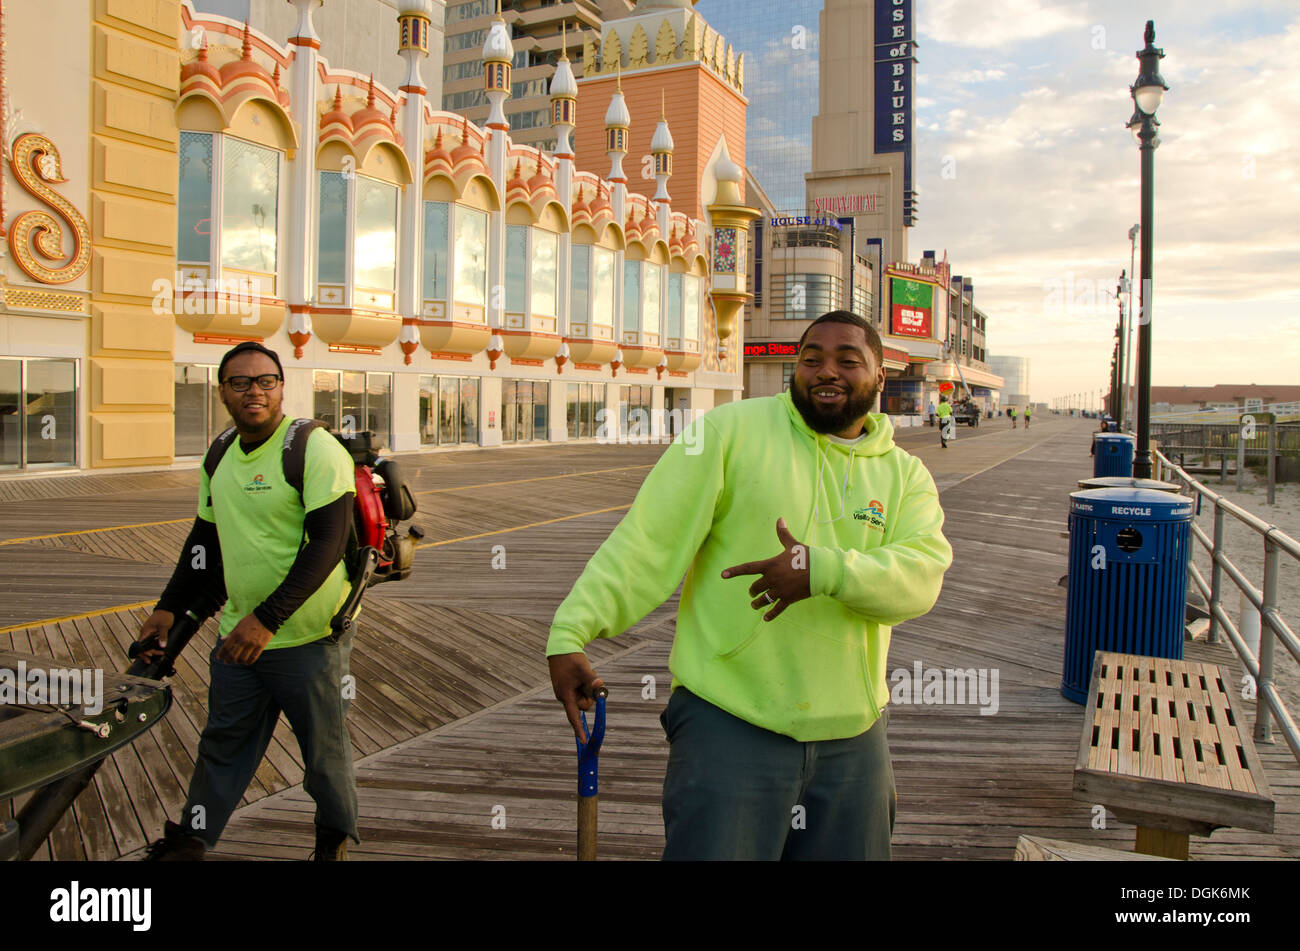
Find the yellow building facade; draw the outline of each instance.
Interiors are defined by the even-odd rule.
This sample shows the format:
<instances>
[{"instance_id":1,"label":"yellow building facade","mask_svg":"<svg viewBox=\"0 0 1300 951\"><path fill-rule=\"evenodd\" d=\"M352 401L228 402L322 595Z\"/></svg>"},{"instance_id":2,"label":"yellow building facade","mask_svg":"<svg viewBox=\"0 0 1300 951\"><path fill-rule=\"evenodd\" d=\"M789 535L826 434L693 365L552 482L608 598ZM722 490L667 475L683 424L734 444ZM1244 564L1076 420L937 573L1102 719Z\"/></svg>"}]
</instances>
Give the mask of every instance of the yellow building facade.
<instances>
[{"instance_id":1,"label":"yellow building facade","mask_svg":"<svg viewBox=\"0 0 1300 951\"><path fill-rule=\"evenodd\" d=\"M404 61L405 78L395 90L329 56L344 38L318 34L314 19L322 0L288 0L298 20L288 36L276 36L174 0L0 1L4 251L0 277L0 475L52 466L110 470L192 463L228 422L217 396L216 363L239 340L258 339L279 353L285 367L285 412L373 430L395 451L662 435L678 425L659 410L700 413L740 396L740 332L732 318L745 286L731 250L745 235L740 169L722 147L686 191L718 197L709 207L675 210L668 197L673 117L694 121L697 103L658 97L651 108L615 95L583 100L567 60L561 60L550 83L555 150L515 144L497 113L510 92L510 27L494 20L483 48L485 93L495 109L482 126L440 108L440 75L427 84L420 71L431 44L442 43L434 1L374 2L374 13L392 17L392 55ZM576 167L570 138L579 108L606 110L629 127L653 127L666 158L654 164L663 179L654 197L629 191L617 147L628 138L609 126L611 172ZM715 228L726 229L715 257Z\"/></svg>"}]
</instances>

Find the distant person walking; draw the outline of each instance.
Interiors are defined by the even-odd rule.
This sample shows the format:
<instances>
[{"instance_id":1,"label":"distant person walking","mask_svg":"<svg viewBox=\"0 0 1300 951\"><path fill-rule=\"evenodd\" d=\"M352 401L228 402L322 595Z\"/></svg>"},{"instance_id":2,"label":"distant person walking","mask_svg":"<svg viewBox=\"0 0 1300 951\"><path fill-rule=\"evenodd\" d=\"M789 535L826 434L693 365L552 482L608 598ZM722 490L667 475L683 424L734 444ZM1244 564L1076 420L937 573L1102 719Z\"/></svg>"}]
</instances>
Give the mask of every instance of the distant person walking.
<instances>
[{"instance_id":1,"label":"distant person walking","mask_svg":"<svg viewBox=\"0 0 1300 951\"><path fill-rule=\"evenodd\" d=\"M1031 416L1032 413L1031 406L1027 403L1024 413L1025 428L1028 429L1030 424Z\"/></svg>"},{"instance_id":2,"label":"distant person walking","mask_svg":"<svg viewBox=\"0 0 1300 951\"><path fill-rule=\"evenodd\" d=\"M936 407L932 399L928 405L928 410L929 424L932 428L935 424L936 416Z\"/></svg>"},{"instance_id":3,"label":"distant person walking","mask_svg":"<svg viewBox=\"0 0 1300 951\"><path fill-rule=\"evenodd\" d=\"M1014 406L1008 409L1008 414L1011 420L1012 428L1017 428L1016 409Z\"/></svg>"},{"instance_id":4,"label":"distant person walking","mask_svg":"<svg viewBox=\"0 0 1300 951\"><path fill-rule=\"evenodd\" d=\"M955 427L953 423L952 407L949 403L946 395L941 395L936 414L939 423L942 448L947 448L947 440L955 437Z\"/></svg>"}]
</instances>

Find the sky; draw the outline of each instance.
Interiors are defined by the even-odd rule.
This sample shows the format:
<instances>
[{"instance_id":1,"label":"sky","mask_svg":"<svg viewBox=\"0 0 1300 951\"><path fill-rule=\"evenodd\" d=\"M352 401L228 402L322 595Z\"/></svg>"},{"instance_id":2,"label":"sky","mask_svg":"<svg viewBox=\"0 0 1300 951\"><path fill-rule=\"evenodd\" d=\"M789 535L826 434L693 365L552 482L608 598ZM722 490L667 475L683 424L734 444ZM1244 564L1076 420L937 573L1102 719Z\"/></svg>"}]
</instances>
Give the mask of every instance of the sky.
<instances>
[{"instance_id":1,"label":"sky","mask_svg":"<svg viewBox=\"0 0 1300 951\"><path fill-rule=\"evenodd\" d=\"M916 261L924 249L946 250L955 273L973 276L976 302L987 313L989 352L1030 357L1030 391L1035 402L1107 387L1117 310L1113 296L1120 272L1130 264L1129 228L1140 221L1140 153L1125 124L1134 110L1128 89L1136 77L1145 21L1153 18L1167 92L1158 112L1161 143L1154 156L1152 379L1154 385L1208 385L1218 383L1300 384L1300 0L921 0L917 0L918 62L915 97L916 179L920 192L918 225L909 233L909 256Z\"/></svg>"}]
</instances>

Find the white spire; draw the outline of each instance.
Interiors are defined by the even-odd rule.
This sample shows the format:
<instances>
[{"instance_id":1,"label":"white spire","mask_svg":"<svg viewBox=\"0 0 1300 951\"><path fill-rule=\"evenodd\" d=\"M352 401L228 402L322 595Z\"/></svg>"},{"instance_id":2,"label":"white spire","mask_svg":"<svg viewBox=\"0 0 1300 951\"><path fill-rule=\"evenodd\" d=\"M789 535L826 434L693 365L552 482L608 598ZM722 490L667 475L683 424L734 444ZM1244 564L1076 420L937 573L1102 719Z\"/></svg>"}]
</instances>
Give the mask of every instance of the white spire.
<instances>
[{"instance_id":1,"label":"white spire","mask_svg":"<svg viewBox=\"0 0 1300 951\"><path fill-rule=\"evenodd\" d=\"M566 35L563 42L563 49L550 85L550 93L551 97L560 96L577 99L578 91L576 80L567 53L567 35L566 31L567 23L562 23L562 33Z\"/></svg>"},{"instance_id":2,"label":"white spire","mask_svg":"<svg viewBox=\"0 0 1300 951\"><path fill-rule=\"evenodd\" d=\"M674 148L674 143L667 124L661 92L661 116L652 139L651 152L671 152Z\"/></svg>"},{"instance_id":3,"label":"white spire","mask_svg":"<svg viewBox=\"0 0 1300 951\"><path fill-rule=\"evenodd\" d=\"M717 180L738 183L743 182L743 170L730 158L724 138L721 142L721 150L714 168L714 173Z\"/></svg>"},{"instance_id":4,"label":"white spire","mask_svg":"<svg viewBox=\"0 0 1300 951\"><path fill-rule=\"evenodd\" d=\"M621 90L621 84L619 88L613 95L605 118L606 128L629 128L631 120L629 112Z\"/></svg>"},{"instance_id":5,"label":"white spire","mask_svg":"<svg viewBox=\"0 0 1300 951\"><path fill-rule=\"evenodd\" d=\"M489 30L482 53L482 62L502 62L509 63L513 60L514 52L508 28L503 19L498 16L493 22Z\"/></svg>"}]
</instances>

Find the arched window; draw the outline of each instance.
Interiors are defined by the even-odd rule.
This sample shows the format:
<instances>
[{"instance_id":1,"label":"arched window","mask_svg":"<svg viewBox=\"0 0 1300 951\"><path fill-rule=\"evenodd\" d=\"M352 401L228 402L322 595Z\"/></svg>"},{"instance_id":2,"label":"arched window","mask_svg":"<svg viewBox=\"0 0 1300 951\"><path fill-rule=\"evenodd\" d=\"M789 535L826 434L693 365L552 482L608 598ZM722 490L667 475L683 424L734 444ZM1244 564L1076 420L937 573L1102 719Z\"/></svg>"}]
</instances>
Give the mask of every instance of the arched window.
<instances>
[{"instance_id":1,"label":"arched window","mask_svg":"<svg viewBox=\"0 0 1300 951\"><path fill-rule=\"evenodd\" d=\"M283 152L227 134L186 130L181 132L179 146L177 261L186 276L199 279L244 278L261 282L260 296L273 296L279 259L278 212Z\"/></svg>"},{"instance_id":2,"label":"arched window","mask_svg":"<svg viewBox=\"0 0 1300 951\"><path fill-rule=\"evenodd\" d=\"M279 239L281 188L285 157L296 146L288 119L278 106L256 97L240 105L229 121L212 101L202 96L189 96L180 106L178 120L181 130L178 143L177 232L177 263L185 281L213 282L217 288L238 286L260 297L275 297L282 254Z\"/></svg>"},{"instance_id":3,"label":"arched window","mask_svg":"<svg viewBox=\"0 0 1300 951\"><path fill-rule=\"evenodd\" d=\"M406 176L392 147L384 144L372 148L362 162L340 143L330 142L322 148L317 161L316 301L318 305L392 311L396 308L396 261L399 197Z\"/></svg>"}]
</instances>

